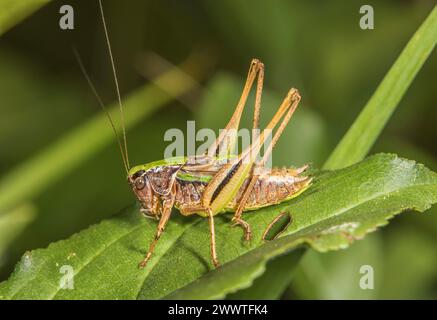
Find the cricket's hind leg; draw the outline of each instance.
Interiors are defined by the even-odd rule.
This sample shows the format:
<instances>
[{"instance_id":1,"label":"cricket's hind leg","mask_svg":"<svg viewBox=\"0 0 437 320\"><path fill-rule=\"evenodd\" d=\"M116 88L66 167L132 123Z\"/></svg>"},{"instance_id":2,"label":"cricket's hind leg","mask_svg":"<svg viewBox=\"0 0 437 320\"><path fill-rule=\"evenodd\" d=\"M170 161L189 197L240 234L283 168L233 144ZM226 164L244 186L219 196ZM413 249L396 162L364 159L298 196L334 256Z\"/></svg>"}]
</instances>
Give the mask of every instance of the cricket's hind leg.
<instances>
[{"instance_id":1,"label":"cricket's hind leg","mask_svg":"<svg viewBox=\"0 0 437 320\"><path fill-rule=\"evenodd\" d=\"M241 226L243 228L244 234L244 240L246 241L250 241L251 239L252 234L250 224L245 221L242 218L242 214L251 192L256 182L258 177L253 176L250 180L239 202L237 209L234 214L234 215L231 220L232 224L233 227L237 226Z\"/></svg>"},{"instance_id":2,"label":"cricket's hind leg","mask_svg":"<svg viewBox=\"0 0 437 320\"><path fill-rule=\"evenodd\" d=\"M244 109L252 87L256 79L256 86L253 123L253 128L256 129L259 127L259 122L261 103L261 97L263 88L264 72L264 64L257 59L252 59L245 84L239 101L233 114L227 125L216 140L208 149L207 154L211 156L231 153L233 147L237 141L237 136L236 134L238 130L242 114Z\"/></svg>"},{"instance_id":3,"label":"cricket's hind leg","mask_svg":"<svg viewBox=\"0 0 437 320\"><path fill-rule=\"evenodd\" d=\"M239 204L232 219L233 225L234 226L238 225L242 227L244 231L244 239L248 242L251 238L251 229L249 224L242 219L242 214L251 193L259 177L257 173L264 165L267 160L270 156L274 147L278 141L301 99L299 92L295 88L291 88L278 110L283 110L283 112L279 111L274 117L268 127L275 127L280 120L282 116L284 116L270 144L265 150L263 157L259 163L255 163L252 172L252 177L247 185L239 202ZM305 170L307 167L301 169Z\"/></svg>"}]
</instances>

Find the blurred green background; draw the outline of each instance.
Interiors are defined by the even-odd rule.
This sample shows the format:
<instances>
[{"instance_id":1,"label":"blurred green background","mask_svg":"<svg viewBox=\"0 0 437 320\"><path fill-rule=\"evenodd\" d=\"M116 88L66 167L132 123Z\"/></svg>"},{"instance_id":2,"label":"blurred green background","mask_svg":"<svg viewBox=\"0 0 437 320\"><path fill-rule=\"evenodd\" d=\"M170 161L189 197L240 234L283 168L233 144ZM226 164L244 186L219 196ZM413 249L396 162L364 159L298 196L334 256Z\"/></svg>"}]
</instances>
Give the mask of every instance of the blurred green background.
<instances>
[{"instance_id":1,"label":"blurred green background","mask_svg":"<svg viewBox=\"0 0 437 320\"><path fill-rule=\"evenodd\" d=\"M208 127L216 129L223 127L233 111L240 94L251 58L260 58L266 65L265 88L263 98L262 121L268 120L290 87L299 88L304 101L277 146L273 158L275 165L300 165L308 162L319 168L351 124L414 32L432 9L433 1L367 1L375 10L375 30L360 30L360 1L284 1L199 0L125 1L105 0L104 4L122 95L134 92L150 82L150 78L166 68L166 63L179 64L191 56L198 57L199 85L193 91L158 108L139 122L128 134L131 163L138 164L162 158L167 143L162 138L168 128L186 129L186 120L196 120L197 128ZM101 112L74 58L72 44L78 49L104 101L109 105L116 97L97 1L53 1L3 35L0 40L0 179L22 163L26 163L61 137ZM433 208L424 214L405 214L394 220L390 226L355 243L347 250L324 254L307 251L282 298L365 298L437 298L437 210ZM0 280L6 279L19 257L27 250L46 246L116 213L135 200L128 189L116 143L111 143L99 148L72 170L63 173L29 199L23 199L0 217L0 226L6 226L0 237ZM392 152L420 162L435 171L437 167L436 129L437 111L436 77L437 59L434 51L416 78L372 151ZM75 11L75 30L59 29L59 8L64 4L71 4ZM375 271L375 290L361 290L358 285L361 265L372 265ZM24 182L31 178L30 173L15 178ZM244 125L249 127L251 112L245 114Z\"/></svg>"}]
</instances>

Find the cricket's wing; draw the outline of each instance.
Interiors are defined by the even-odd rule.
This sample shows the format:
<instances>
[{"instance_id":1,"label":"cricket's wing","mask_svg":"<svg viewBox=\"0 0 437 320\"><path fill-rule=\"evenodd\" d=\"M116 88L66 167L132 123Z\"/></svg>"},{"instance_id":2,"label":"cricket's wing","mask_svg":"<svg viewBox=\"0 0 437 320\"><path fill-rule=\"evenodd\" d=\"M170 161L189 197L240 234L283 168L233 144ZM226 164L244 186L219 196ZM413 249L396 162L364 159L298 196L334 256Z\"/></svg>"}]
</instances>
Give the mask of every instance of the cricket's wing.
<instances>
[{"instance_id":1,"label":"cricket's wing","mask_svg":"<svg viewBox=\"0 0 437 320\"><path fill-rule=\"evenodd\" d=\"M222 166L222 162L218 160L214 157L212 158L205 156L197 157L188 158L186 162L178 173L177 178L181 180L191 181L208 182L214 176L215 176Z\"/></svg>"}]
</instances>

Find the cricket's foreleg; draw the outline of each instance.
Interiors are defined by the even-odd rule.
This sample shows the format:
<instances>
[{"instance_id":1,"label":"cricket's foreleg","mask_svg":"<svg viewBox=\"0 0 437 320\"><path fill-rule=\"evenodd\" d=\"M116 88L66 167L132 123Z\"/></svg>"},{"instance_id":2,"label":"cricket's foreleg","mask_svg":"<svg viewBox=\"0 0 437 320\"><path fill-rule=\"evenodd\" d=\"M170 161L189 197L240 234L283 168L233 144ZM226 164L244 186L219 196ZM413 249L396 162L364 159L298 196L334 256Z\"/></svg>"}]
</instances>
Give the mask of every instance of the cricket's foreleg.
<instances>
[{"instance_id":1,"label":"cricket's foreleg","mask_svg":"<svg viewBox=\"0 0 437 320\"><path fill-rule=\"evenodd\" d=\"M150 244L148 252L144 258L139 264L139 268L144 268L150 259L155 249L156 244L160 238L160 237L165 229L167 223L170 217L171 212L173 204L173 200L168 199L170 200L164 200L163 207L163 211L159 222L158 225L155 236L151 244Z\"/></svg>"}]
</instances>

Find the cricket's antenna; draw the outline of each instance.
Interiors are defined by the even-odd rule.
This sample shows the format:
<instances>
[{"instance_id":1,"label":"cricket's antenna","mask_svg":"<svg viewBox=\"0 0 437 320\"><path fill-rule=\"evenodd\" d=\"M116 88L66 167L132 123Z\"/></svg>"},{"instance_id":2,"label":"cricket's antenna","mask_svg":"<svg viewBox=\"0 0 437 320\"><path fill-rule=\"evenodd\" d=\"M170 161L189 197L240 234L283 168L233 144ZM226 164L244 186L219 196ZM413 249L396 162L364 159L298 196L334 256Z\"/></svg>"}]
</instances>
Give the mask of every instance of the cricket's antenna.
<instances>
[{"instance_id":1,"label":"cricket's antenna","mask_svg":"<svg viewBox=\"0 0 437 320\"><path fill-rule=\"evenodd\" d=\"M126 133L124 114L119 87L116 71L115 65L110 42L105 18L103 8L102 2L103 1L99 0L99 4L101 16L105 34L106 41L111 62L114 79L120 111L121 121L123 134L123 138L125 155L126 164L128 169L130 168L128 153Z\"/></svg>"},{"instance_id":2,"label":"cricket's antenna","mask_svg":"<svg viewBox=\"0 0 437 320\"><path fill-rule=\"evenodd\" d=\"M92 81L87 72L80 56L78 52L75 47L73 47L73 51L76 59L82 72L88 83L93 93L97 99L100 106L105 113L110 123L114 133L118 145L120 149L121 154L123 163L126 171L128 174L129 168L123 149L121 141L116 129L114 122L109 112L106 108Z\"/></svg>"}]
</instances>

